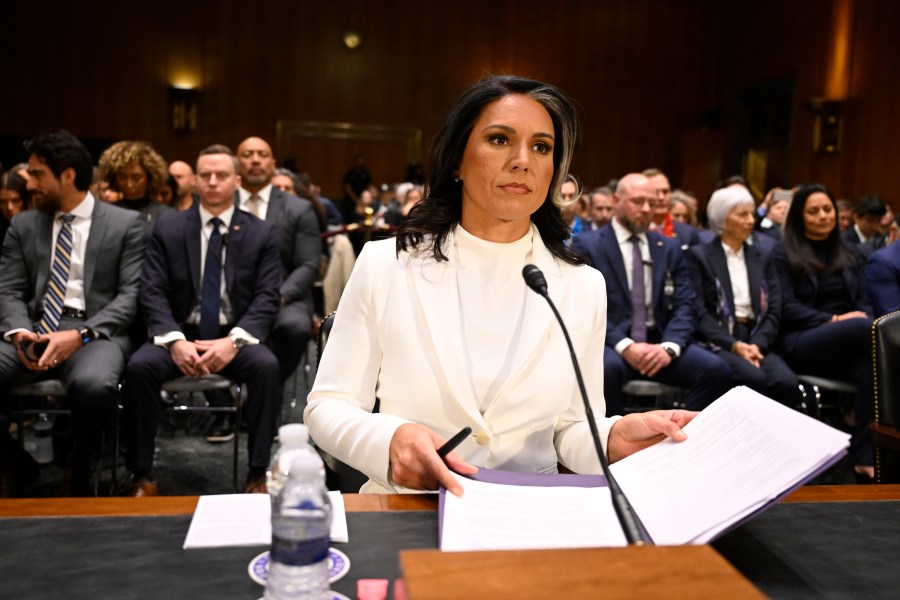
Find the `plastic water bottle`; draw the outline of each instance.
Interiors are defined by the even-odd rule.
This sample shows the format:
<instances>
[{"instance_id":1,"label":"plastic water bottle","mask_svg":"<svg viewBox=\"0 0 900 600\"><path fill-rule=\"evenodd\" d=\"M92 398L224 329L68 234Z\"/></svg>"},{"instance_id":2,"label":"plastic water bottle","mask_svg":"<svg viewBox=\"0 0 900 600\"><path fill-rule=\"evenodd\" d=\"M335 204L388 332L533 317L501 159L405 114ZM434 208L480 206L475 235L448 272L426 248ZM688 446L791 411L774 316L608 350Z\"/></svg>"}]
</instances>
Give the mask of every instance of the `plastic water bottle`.
<instances>
[{"instance_id":1,"label":"plastic water bottle","mask_svg":"<svg viewBox=\"0 0 900 600\"><path fill-rule=\"evenodd\" d=\"M272 542L265 595L266 600L302 599L307 600L329 600L329 576L328 557L332 511L324 481L322 462L318 455L301 452L294 457L288 475L272 509Z\"/></svg>"},{"instance_id":2,"label":"plastic water bottle","mask_svg":"<svg viewBox=\"0 0 900 600\"><path fill-rule=\"evenodd\" d=\"M311 454L318 458L318 454L309 442L309 435L307 426L302 424L290 424L279 427L279 436L280 446L273 458L266 475L267 490L271 497L274 505L275 498L281 490L289 472L294 457L300 454ZM324 465L322 465L322 475L324 478Z\"/></svg>"},{"instance_id":3,"label":"plastic water bottle","mask_svg":"<svg viewBox=\"0 0 900 600\"><path fill-rule=\"evenodd\" d=\"M39 417L33 427L35 434L35 445L33 457L38 464L50 464L53 460L53 448L52 429L53 425L46 413L40 413Z\"/></svg>"}]
</instances>

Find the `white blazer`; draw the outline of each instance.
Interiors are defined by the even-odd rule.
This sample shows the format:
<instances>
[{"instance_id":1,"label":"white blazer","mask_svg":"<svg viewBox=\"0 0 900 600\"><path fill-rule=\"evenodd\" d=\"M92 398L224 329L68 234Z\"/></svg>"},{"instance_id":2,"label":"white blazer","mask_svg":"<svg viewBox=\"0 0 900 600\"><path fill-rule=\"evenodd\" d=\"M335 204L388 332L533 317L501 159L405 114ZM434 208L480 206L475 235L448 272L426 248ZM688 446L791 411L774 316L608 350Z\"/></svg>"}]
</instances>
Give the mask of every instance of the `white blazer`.
<instances>
[{"instance_id":1,"label":"white blazer","mask_svg":"<svg viewBox=\"0 0 900 600\"><path fill-rule=\"evenodd\" d=\"M407 491L389 481L389 445L396 429L407 422L421 423L447 439L468 424L474 432L455 451L474 466L529 472L554 472L559 462L578 473L599 473L600 470L565 339L546 301L533 291L526 296L524 326L513 372L483 415L480 411L468 378L458 306L455 253L446 253L451 260L438 262L430 255L395 254L395 239L367 243L360 255L342 297L303 418L317 446L371 478L361 492ZM601 436L605 444L614 419L604 419L603 358L607 306L605 282L600 272L588 266L575 267L557 260L545 247L534 225L532 260L545 274L550 295L569 328ZM371 414L377 392L381 412ZM445 247L453 248L452 238Z\"/></svg>"}]
</instances>

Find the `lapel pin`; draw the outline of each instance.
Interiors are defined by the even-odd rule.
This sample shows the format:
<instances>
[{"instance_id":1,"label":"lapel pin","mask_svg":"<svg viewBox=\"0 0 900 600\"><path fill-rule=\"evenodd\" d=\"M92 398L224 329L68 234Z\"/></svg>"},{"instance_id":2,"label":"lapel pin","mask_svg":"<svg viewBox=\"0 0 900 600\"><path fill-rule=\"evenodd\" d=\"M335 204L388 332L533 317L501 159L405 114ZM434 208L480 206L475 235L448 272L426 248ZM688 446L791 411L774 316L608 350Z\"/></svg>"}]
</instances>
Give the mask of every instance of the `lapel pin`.
<instances>
[{"instance_id":1,"label":"lapel pin","mask_svg":"<svg viewBox=\"0 0 900 600\"><path fill-rule=\"evenodd\" d=\"M236 231L235 232L240 230L240 226L238 225L236 225L232 227L232 231Z\"/></svg>"},{"instance_id":2,"label":"lapel pin","mask_svg":"<svg viewBox=\"0 0 900 600\"><path fill-rule=\"evenodd\" d=\"M663 245L664 245L662 241L657 241L657 246L659 247L663 247Z\"/></svg>"}]
</instances>

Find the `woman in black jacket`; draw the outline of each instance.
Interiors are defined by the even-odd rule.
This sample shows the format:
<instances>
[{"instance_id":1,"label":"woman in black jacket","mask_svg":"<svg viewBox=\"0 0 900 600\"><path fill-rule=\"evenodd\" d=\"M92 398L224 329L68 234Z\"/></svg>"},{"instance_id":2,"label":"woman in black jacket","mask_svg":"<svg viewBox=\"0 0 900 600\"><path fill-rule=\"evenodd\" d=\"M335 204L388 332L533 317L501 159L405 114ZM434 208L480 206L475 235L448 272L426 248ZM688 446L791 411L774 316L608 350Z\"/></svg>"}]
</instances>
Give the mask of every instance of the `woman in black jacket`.
<instances>
[{"instance_id":1,"label":"woman in black jacket","mask_svg":"<svg viewBox=\"0 0 900 600\"><path fill-rule=\"evenodd\" d=\"M716 237L710 243L693 246L688 254L691 277L697 296L697 336L699 341L717 353L732 369L735 384L747 386L791 407L798 405L801 399L797 377L778 354L773 352L779 330L781 299L776 273L768 252L748 242L755 223L753 198L744 186L730 186L714 192L707 207L709 224Z\"/></svg>"},{"instance_id":2,"label":"woman in black jacket","mask_svg":"<svg viewBox=\"0 0 900 600\"><path fill-rule=\"evenodd\" d=\"M785 359L796 372L850 382L857 384L857 397L854 405L855 429L852 447L857 475L874 477L872 446L868 433L868 424L871 420L873 398L870 339L872 308L867 294L862 270L864 263L856 251L841 241L837 220L837 209L833 195L821 184L803 185L796 191L787 216L783 232L783 245L772 251L782 292L782 342Z\"/></svg>"}]
</instances>

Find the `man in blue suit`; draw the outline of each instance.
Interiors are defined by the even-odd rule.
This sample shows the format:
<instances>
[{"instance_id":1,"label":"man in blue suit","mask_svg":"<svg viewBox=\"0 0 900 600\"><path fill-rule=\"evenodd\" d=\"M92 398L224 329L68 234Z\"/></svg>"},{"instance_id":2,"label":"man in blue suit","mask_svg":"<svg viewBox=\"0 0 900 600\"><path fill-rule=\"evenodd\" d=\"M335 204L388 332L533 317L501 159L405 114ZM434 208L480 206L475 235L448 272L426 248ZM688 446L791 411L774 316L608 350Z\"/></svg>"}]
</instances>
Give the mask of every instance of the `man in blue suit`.
<instances>
[{"instance_id":1,"label":"man in blue suit","mask_svg":"<svg viewBox=\"0 0 900 600\"><path fill-rule=\"evenodd\" d=\"M273 226L235 208L233 195L240 184L238 161L227 147L215 144L202 151L197 162L197 187L201 204L186 211L167 214L158 220L149 243L141 279L140 301L147 317L149 340L133 355L127 366L124 395L127 442L127 466L134 476L132 496L153 496L158 492L152 471L155 438L160 409L160 391L162 382L183 375L197 377L216 372L246 384L248 392L246 408L248 431L249 471L245 492L265 492L265 475L281 403L278 360L264 343L279 306L280 264Z\"/></svg>"},{"instance_id":2,"label":"man in blue suit","mask_svg":"<svg viewBox=\"0 0 900 600\"><path fill-rule=\"evenodd\" d=\"M604 354L604 389L608 416L624 412L623 387L632 378L641 378L690 389L686 402L689 409L700 410L724 393L730 386L731 370L722 359L690 342L695 329L693 310L694 294L683 254L678 242L648 229L655 190L646 175L628 174L619 181L614 197L616 203L614 220L604 228L582 234L573 241L572 248L588 257L592 265L603 273L607 283L608 305L606 343Z\"/></svg>"},{"instance_id":3,"label":"man in blue suit","mask_svg":"<svg viewBox=\"0 0 900 600\"><path fill-rule=\"evenodd\" d=\"M878 317L900 309L900 215L898 215L892 224L888 239L888 246L872 253L865 268L865 277L867 288L873 304L874 316Z\"/></svg>"}]
</instances>

